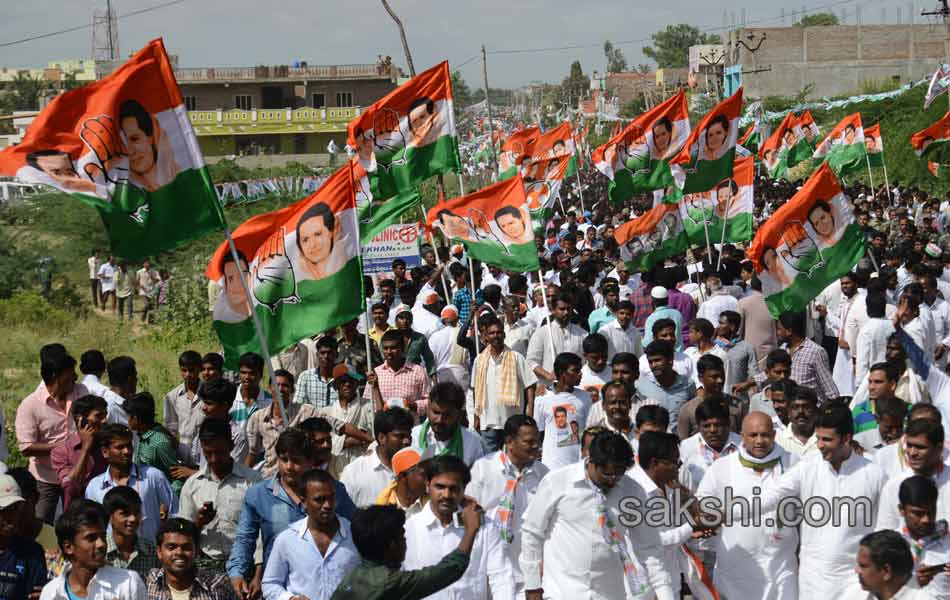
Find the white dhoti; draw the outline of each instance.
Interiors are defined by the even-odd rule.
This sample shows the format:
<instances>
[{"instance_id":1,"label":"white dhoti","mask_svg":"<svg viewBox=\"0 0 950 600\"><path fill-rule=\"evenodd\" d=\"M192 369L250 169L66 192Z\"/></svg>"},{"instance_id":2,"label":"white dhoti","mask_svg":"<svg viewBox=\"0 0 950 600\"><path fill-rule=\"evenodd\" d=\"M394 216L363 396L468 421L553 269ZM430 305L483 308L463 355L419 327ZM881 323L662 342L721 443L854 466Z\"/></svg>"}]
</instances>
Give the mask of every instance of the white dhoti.
<instances>
[{"instance_id":1,"label":"white dhoti","mask_svg":"<svg viewBox=\"0 0 950 600\"><path fill-rule=\"evenodd\" d=\"M851 351L838 347L833 371L832 373L833 379L839 391L839 396L853 396L855 391L854 372Z\"/></svg>"}]
</instances>

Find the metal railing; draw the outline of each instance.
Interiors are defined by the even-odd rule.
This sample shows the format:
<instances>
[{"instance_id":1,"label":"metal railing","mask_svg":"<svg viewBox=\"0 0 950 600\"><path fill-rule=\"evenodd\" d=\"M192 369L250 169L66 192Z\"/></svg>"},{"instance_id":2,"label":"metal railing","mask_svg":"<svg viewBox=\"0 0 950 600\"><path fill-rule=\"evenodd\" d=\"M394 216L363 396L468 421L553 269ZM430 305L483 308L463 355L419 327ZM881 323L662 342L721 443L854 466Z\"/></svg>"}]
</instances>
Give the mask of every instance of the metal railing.
<instances>
[{"instance_id":1,"label":"metal railing","mask_svg":"<svg viewBox=\"0 0 950 600\"><path fill-rule=\"evenodd\" d=\"M175 76L179 82L220 81L231 81L273 79L324 79L366 77L379 78L387 78L391 76L375 64L354 64L350 65L317 65L302 67L279 66L233 67L182 68L175 69Z\"/></svg>"}]
</instances>

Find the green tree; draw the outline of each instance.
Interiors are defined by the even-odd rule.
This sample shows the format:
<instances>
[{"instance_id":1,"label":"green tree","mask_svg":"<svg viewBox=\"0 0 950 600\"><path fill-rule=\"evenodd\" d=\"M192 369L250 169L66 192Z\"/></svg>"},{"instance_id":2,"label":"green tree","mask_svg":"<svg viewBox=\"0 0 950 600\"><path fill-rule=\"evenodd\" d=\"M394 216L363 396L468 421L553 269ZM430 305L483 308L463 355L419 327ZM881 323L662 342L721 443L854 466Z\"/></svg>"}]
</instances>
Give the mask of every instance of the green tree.
<instances>
[{"instance_id":1,"label":"green tree","mask_svg":"<svg viewBox=\"0 0 950 600\"><path fill-rule=\"evenodd\" d=\"M13 80L6 84L6 92L3 102L3 109L10 111L24 111L39 110L40 96L51 87L50 82L41 76L33 77L27 72L19 72Z\"/></svg>"},{"instance_id":2,"label":"green tree","mask_svg":"<svg viewBox=\"0 0 950 600\"><path fill-rule=\"evenodd\" d=\"M720 36L713 34L704 34L696 27L686 24L668 25L664 30L654 33L651 37L654 45L643 47L643 54L654 61L659 68L681 68L688 66L688 50L690 46L705 44L721 44Z\"/></svg>"},{"instance_id":3,"label":"green tree","mask_svg":"<svg viewBox=\"0 0 950 600\"><path fill-rule=\"evenodd\" d=\"M627 71L628 63L621 49L614 46L611 41L607 40L604 44L604 52L607 62L607 73L615 73Z\"/></svg>"},{"instance_id":4,"label":"green tree","mask_svg":"<svg viewBox=\"0 0 950 600\"><path fill-rule=\"evenodd\" d=\"M451 81L453 97L454 102L461 108L468 106L478 101L475 98L471 89L462 77L461 72L456 70L451 73Z\"/></svg>"},{"instance_id":5,"label":"green tree","mask_svg":"<svg viewBox=\"0 0 950 600\"><path fill-rule=\"evenodd\" d=\"M837 16L829 12L825 12L823 13L816 13L811 15L807 15L801 18L798 22L794 23L794 26L799 27L826 26L834 26L839 25L839 20Z\"/></svg>"},{"instance_id":6,"label":"green tree","mask_svg":"<svg viewBox=\"0 0 950 600\"><path fill-rule=\"evenodd\" d=\"M584 74L583 69L579 61L574 61L571 65L569 75L562 82L560 87L561 96L560 101L565 102L572 106L576 105L578 100L587 96L590 88L590 78Z\"/></svg>"},{"instance_id":7,"label":"green tree","mask_svg":"<svg viewBox=\"0 0 950 600\"><path fill-rule=\"evenodd\" d=\"M646 111L646 105L644 96L640 95L635 97L624 105L620 110L619 115L626 119L631 119L641 114Z\"/></svg>"}]
</instances>

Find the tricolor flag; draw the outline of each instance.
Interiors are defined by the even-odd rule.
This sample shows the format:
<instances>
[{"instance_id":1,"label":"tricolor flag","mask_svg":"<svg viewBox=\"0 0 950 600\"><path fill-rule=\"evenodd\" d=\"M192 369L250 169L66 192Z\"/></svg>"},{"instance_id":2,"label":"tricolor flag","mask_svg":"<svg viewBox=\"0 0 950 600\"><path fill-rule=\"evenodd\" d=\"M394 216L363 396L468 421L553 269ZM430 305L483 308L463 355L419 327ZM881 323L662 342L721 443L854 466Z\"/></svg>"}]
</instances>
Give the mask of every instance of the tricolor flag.
<instances>
[{"instance_id":1,"label":"tricolor flag","mask_svg":"<svg viewBox=\"0 0 950 600\"><path fill-rule=\"evenodd\" d=\"M516 175L524 159L531 155L531 147L541 134L538 127L530 127L512 133L502 145L498 160L499 180L507 179Z\"/></svg>"},{"instance_id":2,"label":"tricolor flag","mask_svg":"<svg viewBox=\"0 0 950 600\"><path fill-rule=\"evenodd\" d=\"M239 355L250 351L262 353L250 314L252 308L261 320L269 351L276 353L304 338L349 321L362 314L363 298L361 269L358 257L359 237L352 166L348 163L336 171L314 194L288 207L252 217L232 233L239 256L239 265L234 262L227 243L220 244L206 270L207 277L220 283L223 290L213 310L213 326L224 348L226 367L236 368ZM248 305L240 280L245 276L252 293L252 305Z\"/></svg>"},{"instance_id":3,"label":"tricolor flag","mask_svg":"<svg viewBox=\"0 0 950 600\"><path fill-rule=\"evenodd\" d=\"M800 120L793 115L793 119L792 126L783 133L783 149L786 153L786 161L789 169L808 159L812 156L814 149L813 145L808 140L805 133L812 134L817 130L811 126L803 126Z\"/></svg>"},{"instance_id":4,"label":"tricolor flag","mask_svg":"<svg viewBox=\"0 0 950 600\"><path fill-rule=\"evenodd\" d=\"M811 114L807 109L798 119L798 123L801 134L807 142L813 149L818 142L820 134L820 131Z\"/></svg>"},{"instance_id":5,"label":"tricolor flag","mask_svg":"<svg viewBox=\"0 0 950 600\"><path fill-rule=\"evenodd\" d=\"M758 123L753 123L740 138L737 142L738 145L744 148L752 154L758 154L759 148L762 142L761 135L759 130Z\"/></svg>"},{"instance_id":6,"label":"tricolor flag","mask_svg":"<svg viewBox=\"0 0 950 600\"><path fill-rule=\"evenodd\" d=\"M842 119L818 145L813 155L815 159L825 160L835 173L839 176L859 171L865 168L867 160L867 150L863 126L860 113L854 113Z\"/></svg>"},{"instance_id":7,"label":"tricolor flag","mask_svg":"<svg viewBox=\"0 0 950 600\"><path fill-rule=\"evenodd\" d=\"M736 159L731 177L726 178L719 182L710 191L684 195L682 202L682 215L687 236L691 244L705 246L707 230L711 243L737 243L752 240L753 210L754 158L750 156Z\"/></svg>"},{"instance_id":8,"label":"tricolor flag","mask_svg":"<svg viewBox=\"0 0 950 600\"><path fill-rule=\"evenodd\" d=\"M470 256L485 263L510 271L523 272L538 271L539 264L523 182L519 174L468 195L438 203L428 212L427 223L430 228L439 229L450 242L463 243Z\"/></svg>"},{"instance_id":9,"label":"tricolor flag","mask_svg":"<svg viewBox=\"0 0 950 600\"><path fill-rule=\"evenodd\" d=\"M825 288L853 268L865 252L864 235L855 221L852 207L829 165L823 163L796 194L773 214L758 230L748 252L763 287L766 302L773 318L784 312L802 310Z\"/></svg>"},{"instance_id":10,"label":"tricolor flag","mask_svg":"<svg viewBox=\"0 0 950 600\"><path fill-rule=\"evenodd\" d=\"M923 130L913 134L910 141L915 152L919 157L930 158L943 154L942 148L945 148L950 140L950 113L947 113L931 126Z\"/></svg>"},{"instance_id":11,"label":"tricolor flag","mask_svg":"<svg viewBox=\"0 0 950 600\"><path fill-rule=\"evenodd\" d=\"M765 141L759 151L759 157L765 165L772 179L779 179L785 177L788 169L788 152L784 138L794 136L795 117L793 113L788 113L779 125ZM791 132L791 136L786 136L786 132Z\"/></svg>"},{"instance_id":12,"label":"tricolor flag","mask_svg":"<svg viewBox=\"0 0 950 600\"><path fill-rule=\"evenodd\" d=\"M940 164L936 162L928 161L927 166L928 171L935 177L939 177Z\"/></svg>"},{"instance_id":13,"label":"tricolor flag","mask_svg":"<svg viewBox=\"0 0 950 600\"><path fill-rule=\"evenodd\" d=\"M868 157L869 164L873 167L884 167L884 162L883 154L884 150L884 144L879 123L864 129L864 135L866 150Z\"/></svg>"},{"instance_id":14,"label":"tricolor flag","mask_svg":"<svg viewBox=\"0 0 950 600\"><path fill-rule=\"evenodd\" d=\"M741 87L735 94L720 103L704 116L696 129L692 131L681 152L670 161L674 170L682 169L684 176L683 194L688 194L708 191L724 180L731 178L735 158L739 127L738 122L741 115L743 91Z\"/></svg>"},{"instance_id":15,"label":"tricolor flag","mask_svg":"<svg viewBox=\"0 0 950 600\"><path fill-rule=\"evenodd\" d=\"M450 75L447 60L413 78L361 112L360 116L349 123L347 144L355 150L362 166L368 174L373 198L386 199L403 192L409 192L422 181L434 175L450 172L458 172L461 168L454 117Z\"/></svg>"},{"instance_id":16,"label":"tricolor flag","mask_svg":"<svg viewBox=\"0 0 950 600\"><path fill-rule=\"evenodd\" d=\"M191 125L161 39L151 41L111 75L56 97L34 120L21 143L0 152L0 173L31 183L49 185L97 208L107 231L114 255L134 260L169 250L224 225L223 212Z\"/></svg>"},{"instance_id":17,"label":"tricolor flag","mask_svg":"<svg viewBox=\"0 0 950 600\"><path fill-rule=\"evenodd\" d=\"M529 209L533 219L536 230L543 230L544 223L551 217L554 205L559 196L560 189L567 174L571 161L571 156L557 156L559 157L541 158L524 162L522 168L524 185Z\"/></svg>"},{"instance_id":18,"label":"tricolor flag","mask_svg":"<svg viewBox=\"0 0 950 600\"><path fill-rule=\"evenodd\" d=\"M528 150L527 155L522 163L522 175L531 169L531 165L539 161L544 161L554 158L567 158L570 163L565 176L573 175L577 168L577 161L573 131L570 122L565 122L546 131L533 141Z\"/></svg>"},{"instance_id":19,"label":"tricolor flag","mask_svg":"<svg viewBox=\"0 0 950 600\"><path fill-rule=\"evenodd\" d=\"M667 258L685 252L688 242L679 204L659 203L642 216L626 223L616 229L615 238L620 248L620 255L632 272L646 271Z\"/></svg>"},{"instance_id":20,"label":"tricolor flag","mask_svg":"<svg viewBox=\"0 0 950 600\"><path fill-rule=\"evenodd\" d=\"M609 199L614 202L622 202L637 194L682 184L675 181L669 162L681 151L690 134L690 129L685 94L682 90L677 94L635 119L617 135L593 152L594 166L611 180L609 187Z\"/></svg>"},{"instance_id":21,"label":"tricolor flag","mask_svg":"<svg viewBox=\"0 0 950 600\"><path fill-rule=\"evenodd\" d=\"M924 109L928 108L936 98L950 89L950 65L946 64L942 64L934 73L931 79L925 98L924 105Z\"/></svg>"}]
</instances>

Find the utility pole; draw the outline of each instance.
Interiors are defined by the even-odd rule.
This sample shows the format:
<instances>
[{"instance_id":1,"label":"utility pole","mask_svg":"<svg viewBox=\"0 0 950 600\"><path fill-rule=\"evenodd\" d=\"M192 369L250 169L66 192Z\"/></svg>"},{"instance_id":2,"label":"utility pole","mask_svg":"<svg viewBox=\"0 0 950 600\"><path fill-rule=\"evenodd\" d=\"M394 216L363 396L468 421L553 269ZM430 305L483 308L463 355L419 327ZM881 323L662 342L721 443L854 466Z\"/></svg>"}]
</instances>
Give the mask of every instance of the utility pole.
<instances>
[{"instance_id":1,"label":"utility pole","mask_svg":"<svg viewBox=\"0 0 950 600\"><path fill-rule=\"evenodd\" d=\"M950 22L950 4L948 4L948 0L940 0L941 5L932 11L922 11L920 16L941 16L945 24Z\"/></svg>"},{"instance_id":2,"label":"utility pole","mask_svg":"<svg viewBox=\"0 0 950 600\"><path fill-rule=\"evenodd\" d=\"M489 98L489 89L487 73L487 53L484 45L482 45L483 80L485 93L485 98L489 128L489 142L495 172L498 173L498 162L494 144L494 131L491 106Z\"/></svg>"},{"instance_id":3,"label":"utility pole","mask_svg":"<svg viewBox=\"0 0 950 600\"><path fill-rule=\"evenodd\" d=\"M400 35L409 71L412 78L416 75L410 51L408 44L404 26L401 20L391 8L387 0L381 0L383 6L388 13L397 25Z\"/></svg>"}]
</instances>

